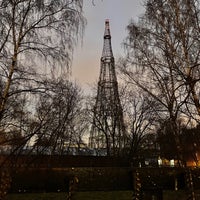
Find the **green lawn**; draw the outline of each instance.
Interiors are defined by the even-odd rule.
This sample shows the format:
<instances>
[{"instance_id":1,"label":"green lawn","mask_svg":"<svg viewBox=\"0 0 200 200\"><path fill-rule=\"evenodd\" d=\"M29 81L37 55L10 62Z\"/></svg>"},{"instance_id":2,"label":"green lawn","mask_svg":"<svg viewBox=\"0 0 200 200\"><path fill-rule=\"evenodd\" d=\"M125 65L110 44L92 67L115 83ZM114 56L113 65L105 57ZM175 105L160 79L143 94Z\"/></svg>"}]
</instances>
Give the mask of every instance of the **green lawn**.
<instances>
[{"instance_id":1,"label":"green lawn","mask_svg":"<svg viewBox=\"0 0 200 200\"><path fill-rule=\"evenodd\" d=\"M7 200L62 200L66 199L66 194L62 193L25 193L21 194L10 194L7 196Z\"/></svg>"},{"instance_id":2,"label":"green lawn","mask_svg":"<svg viewBox=\"0 0 200 200\"><path fill-rule=\"evenodd\" d=\"M132 191L111 191L107 192L99 191L94 191L90 192L78 192L74 195L73 200L131 200L132 198ZM66 200L67 198L67 194L65 193L26 193L22 194L10 194L8 195L7 200ZM184 191L164 191L163 194L163 200L186 200L187 198L186 192ZM197 200L198 199L200 199L200 196L198 192Z\"/></svg>"},{"instance_id":3,"label":"green lawn","mask_svg":"<svg viewBox=\"0 0 200 200\"><path fill-rule=\"evenodd\" d=\"M117 200L129 200L133 198L131 198L132 192L130 191L118 191L110 192L112 191L106 192L99 192L95 191L97 192L79 192L75 194L73 199L76 200ZM7 198L7 200L66 200L67 194L65 193L40 193L28 194L24 193L26 194L9 194Z\"/></svg>"}]
</instances>

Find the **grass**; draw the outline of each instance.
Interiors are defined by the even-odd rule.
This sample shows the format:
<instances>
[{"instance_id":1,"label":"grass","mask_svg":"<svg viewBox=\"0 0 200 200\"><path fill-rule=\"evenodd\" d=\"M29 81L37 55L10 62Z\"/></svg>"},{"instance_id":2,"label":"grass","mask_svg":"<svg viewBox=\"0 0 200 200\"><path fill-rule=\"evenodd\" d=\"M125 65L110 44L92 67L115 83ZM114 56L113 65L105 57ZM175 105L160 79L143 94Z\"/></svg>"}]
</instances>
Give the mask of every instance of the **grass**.
<instances>
[{"instance_id":1,"label":"grass","mask_svg":"<svg viewBox=\"0 0 200 200\"><path fill-rule=\"evenodd\" d=\"M25 193L21 194L8 194L7 199L8 200L62 200L66 199L66 194L62 193Z\"/></svg>"},{"instance_id":2,"label":"grass","mask_svg":"<svg viewBox=\"0 0 200 200\"><path fill-rule=\"evenodd\" d=\"M113 191L106 192L102 192L96 191L94 192L78 192L75 194L73 199L76 200L91 200L89 199L96 200L114 200L112 199L119 200L129 200L133 198L131 198L132 192L130 191L117 191L111 192ZM67 194L65 193L35 193L33 194L29 193L25 193L23 194L10 194L7 196L7 200L66 200L67 198Z\"/></svg>"},{"instance_id":3,"label":"grass","mask_svg":"<svg viewBox=\"0 0 200 200\"><path fill-rule=\"evenodd\" d=\"M97 192L87 192L77 193L77 195L75 199L80 200L78 199L83 200L90 200L88 199L97 200L109 200L113 199L118 200L129 200L133 198L131 198L132 192L130 191L117 191L111 192L113 191L105 192L99 192L95 191Z\"/></svg>"},{"instance_id":4,"label":"grass","mask_svg":"<svg viewBox=\"0 0 200 200\"><path fill-rule=\"evenodd\" d=\"M73 200L121 200L131 200L132 198L132 191L93 191L89 192L78 192L74 194ZM10 194L7 196L7 200L66 200L67 198L67 193L22 193L20 194ZM181 190L179 191L164 191L163 194L163 200L186 200L187 198L186 192ZM200 198L200 194L197 198L198 199Z\"/></svg>"}]
</instances>

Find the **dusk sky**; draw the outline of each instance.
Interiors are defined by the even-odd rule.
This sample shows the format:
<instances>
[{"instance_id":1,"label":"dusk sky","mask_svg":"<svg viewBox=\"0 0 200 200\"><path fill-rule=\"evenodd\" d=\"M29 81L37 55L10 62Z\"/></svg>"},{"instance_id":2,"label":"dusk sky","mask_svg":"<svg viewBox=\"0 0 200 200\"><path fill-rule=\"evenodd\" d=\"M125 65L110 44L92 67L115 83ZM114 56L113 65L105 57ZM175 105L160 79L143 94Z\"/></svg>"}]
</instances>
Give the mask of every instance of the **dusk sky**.
<instances>
[{"instance_id":1,"label":"dusk sky","mask_svg":"<svg viewBox=\"0 0 200 200\"><path fill-rule=\"evenodd\" d=\"M102 53L103 45L103 38L105 22L105 19L109 19L110 23L110 27L112 39L112 47L114 56L116 61L120 55L123 55L124 51L122 44L123 41L127 35L126 28L131 19L137 21L138 17L144 12L143 4L143 0L94 0L95 5L92 4L92 0L84 0L84 14L87 20L87 24L85 30L83 38L83 42L82 47L80 44L75 48L74 57L72 68L72 75L75 80L80 84L83 89L87 90L90 86L92 84L98 80L100 68L100 58Z\"/></svg>"}]
</instances>

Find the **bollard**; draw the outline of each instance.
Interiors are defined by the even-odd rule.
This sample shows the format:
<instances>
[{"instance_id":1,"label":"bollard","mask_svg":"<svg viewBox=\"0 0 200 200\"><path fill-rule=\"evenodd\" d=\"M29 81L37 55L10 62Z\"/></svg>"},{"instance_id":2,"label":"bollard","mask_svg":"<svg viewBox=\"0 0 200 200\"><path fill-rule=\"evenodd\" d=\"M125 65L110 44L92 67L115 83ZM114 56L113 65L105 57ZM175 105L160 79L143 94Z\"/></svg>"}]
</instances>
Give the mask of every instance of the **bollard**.
<instances>
[{"instance_id":1,"label":"bollard","mask_svg":"<svg viewBox=\"0 0 200 200\"><path fill-rule=\"evenodd\" d=\"M5 199L6 196L11 184L11 179L10 172L7 170L3 170L1 171L0 184L0 198L1 200Z\"/></svg>"},{"instance_id":2,"label":"bollard","mask_svg":"<svg viewBox=\"0 0 200 200\"><path fill-rule=\"evenodd\" d=\"M188 190L188 195L187 200L196 200L195 196L194 187L192 173L190 169L189 168L186 172L186 182Z\"/></svg>"},{"instance_id":3,"label":"bollard","mask_svg":"<svg viewBox=\"0 0 200 200\"><path fill-rule=\"evenodd\" d=\"M69 182L69 189L68 193L67 200L72 200L75 192L76 191L78 182L79 182L78 177L74 176Z\"/></svg>"},{"instance_id":4,"label":"bollard","mask_svg":"<svg viewBox=\"0 0 200 200\"><path fill-rule=\"evenodd\" d=\"M136 170L134 174L133 181L134 179L133 190L133 200L140 200L141 194L141 182L139 172Z\"/></svg>"}]
</instances>

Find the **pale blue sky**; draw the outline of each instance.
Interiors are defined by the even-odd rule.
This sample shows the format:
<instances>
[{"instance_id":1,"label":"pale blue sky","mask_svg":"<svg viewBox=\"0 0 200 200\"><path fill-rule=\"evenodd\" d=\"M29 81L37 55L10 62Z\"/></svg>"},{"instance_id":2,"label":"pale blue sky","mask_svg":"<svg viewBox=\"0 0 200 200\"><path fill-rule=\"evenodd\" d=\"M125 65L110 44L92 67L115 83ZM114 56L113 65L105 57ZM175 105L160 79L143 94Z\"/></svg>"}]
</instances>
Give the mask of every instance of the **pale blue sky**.
<instances>
[{"instance_id":1,"label":"pale blue sky","mask_svg":"<svg viewBox=\"0 0 200 200\"><path fill-rule=\"evenodd\" d=\"M140 15L144 12L143 4L143 0L94 0L95 6L91 3L93 0L84 0L84 14L87 20L87 24L84 35L83 40L83 44L78 46L75 50L74 55L74 59L72 67L72 75L83 88L87 89L89 84L91 84L98 80L100 68L100 58L102 53L103 45L103 39L105 19L109 19L112 39L112 47L114 56L116 60L121 55L123 55L124 49L123 51L122 43L126 36L127 36L126 27L131 19L137 20Z\"/></svg>"}]
</instances>

